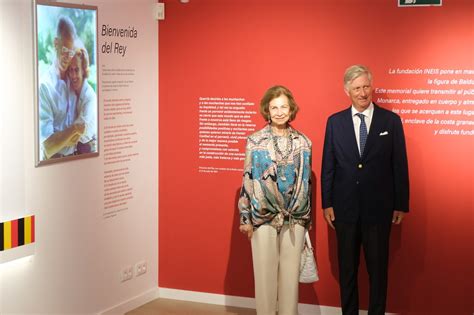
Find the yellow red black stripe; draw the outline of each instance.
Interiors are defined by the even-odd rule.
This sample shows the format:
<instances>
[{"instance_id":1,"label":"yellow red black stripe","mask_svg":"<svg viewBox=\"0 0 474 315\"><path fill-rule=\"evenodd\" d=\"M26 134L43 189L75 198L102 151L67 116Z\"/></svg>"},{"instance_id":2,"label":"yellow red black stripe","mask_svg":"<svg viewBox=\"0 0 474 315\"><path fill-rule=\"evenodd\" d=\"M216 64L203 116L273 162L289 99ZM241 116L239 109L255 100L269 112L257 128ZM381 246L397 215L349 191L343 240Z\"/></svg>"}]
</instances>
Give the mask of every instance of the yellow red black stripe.
<instances>
[{"instance_id":1,"label":"yellow red black stripe","mask_svg":"<svg viewBox=\"0 0 474 315\"><path fill-rule=\"evenodd\" d=\"M4 222L0 222L0 251L8 250L9 249L28 244L35 242L35 216L26 216L28 217L21 218L14 220Z\"/></svg>"}]
</instances>

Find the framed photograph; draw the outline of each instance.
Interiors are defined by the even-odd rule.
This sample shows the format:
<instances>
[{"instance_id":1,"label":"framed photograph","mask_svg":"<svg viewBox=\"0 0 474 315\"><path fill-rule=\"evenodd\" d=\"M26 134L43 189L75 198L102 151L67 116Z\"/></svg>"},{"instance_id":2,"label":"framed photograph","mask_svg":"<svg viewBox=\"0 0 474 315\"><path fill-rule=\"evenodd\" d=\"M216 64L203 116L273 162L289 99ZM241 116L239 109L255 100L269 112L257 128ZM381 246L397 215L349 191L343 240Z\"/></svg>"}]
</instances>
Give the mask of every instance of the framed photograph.
<instances>
[{"instance_id":1,"label":"framed photograph","mask_svg":"<svg viewBox=\"0 0 474 315\"><path fill-rule=\"evenodd\" d=\"M35 64L36 78L35 82L36 110L35 120L36 128L36 166L82 158L99 156L98 82L97 37L97 7L65 3L37 0L35 4Z\"/></svg>"}]
</instances>

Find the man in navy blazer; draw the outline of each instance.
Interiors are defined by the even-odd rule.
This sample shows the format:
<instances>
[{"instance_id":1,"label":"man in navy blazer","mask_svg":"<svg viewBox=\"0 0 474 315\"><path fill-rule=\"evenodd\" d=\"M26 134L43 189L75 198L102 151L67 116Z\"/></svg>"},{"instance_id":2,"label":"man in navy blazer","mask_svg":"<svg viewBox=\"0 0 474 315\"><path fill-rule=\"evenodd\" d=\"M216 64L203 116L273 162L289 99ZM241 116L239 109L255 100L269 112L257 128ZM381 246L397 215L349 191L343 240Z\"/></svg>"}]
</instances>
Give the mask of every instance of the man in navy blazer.
<instances>
[{"instance_id":1,"label":"man in navy blazer","mask_svg":"<svg viewBox=\"0 0 474 315\"><path fill-rule=\"evenodd\" d=\"M404 134L400 117L394 113L372 103L372 74L366 66L354 65L347 69L344 76L344 88L352 103L351 107L330 116L327 122L324 146L321 177L322 203L325 218L329 226L336 230L338 252L339 278L342 311L344 315L357 315L359 307L357 281L360 251L362 245L369 277L369 315L384 314L386 306L389 241L391 224L400 224L409 208L409 184L407 158Z\"/></svg>"}]
</instances>

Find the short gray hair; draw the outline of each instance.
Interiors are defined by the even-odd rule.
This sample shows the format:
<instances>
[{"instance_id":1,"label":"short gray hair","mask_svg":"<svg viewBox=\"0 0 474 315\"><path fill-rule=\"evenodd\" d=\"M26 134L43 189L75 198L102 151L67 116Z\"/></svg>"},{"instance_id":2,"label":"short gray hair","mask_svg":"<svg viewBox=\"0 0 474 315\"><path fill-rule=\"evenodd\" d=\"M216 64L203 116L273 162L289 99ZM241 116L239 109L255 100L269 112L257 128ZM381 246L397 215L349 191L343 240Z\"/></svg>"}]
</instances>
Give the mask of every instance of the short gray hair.
<instances>
[{"instance_id":1,"label":"short gray hair","mask_svg":"<svg viewBox=\"0 0 474 315\"><path fill-rule=\"evenodd\" d=\"M371 84L372 82L372 74L368 67L359 64L357 65L353 65L349 67L345 70L344 79L344 87L347 91L348 85L355 79L363 75L367 75L367 76Z\"/></svg>"}]
</instances>

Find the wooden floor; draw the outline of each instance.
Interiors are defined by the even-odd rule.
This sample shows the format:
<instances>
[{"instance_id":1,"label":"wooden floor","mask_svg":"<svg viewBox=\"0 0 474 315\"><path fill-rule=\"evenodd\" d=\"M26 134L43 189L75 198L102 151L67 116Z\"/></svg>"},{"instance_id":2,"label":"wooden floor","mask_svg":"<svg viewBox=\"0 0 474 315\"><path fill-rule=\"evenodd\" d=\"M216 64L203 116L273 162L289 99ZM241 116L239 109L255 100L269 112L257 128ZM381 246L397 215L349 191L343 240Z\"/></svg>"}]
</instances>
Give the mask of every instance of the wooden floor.
<instances>
[{"instance_id":1,"label":"wooden floor","mask_svg":"<svg viewBox=\"0 0 474 315\"><path fill-rule=\"evenodd\" d=\"M183 301L159 298L136 309L126 313L126 315L150 315L154 314L159 315L220 315L228 315L232 314L237 315L256 315L256 311L253 309L216 305Z\"/></svg>"}]
</instances>

